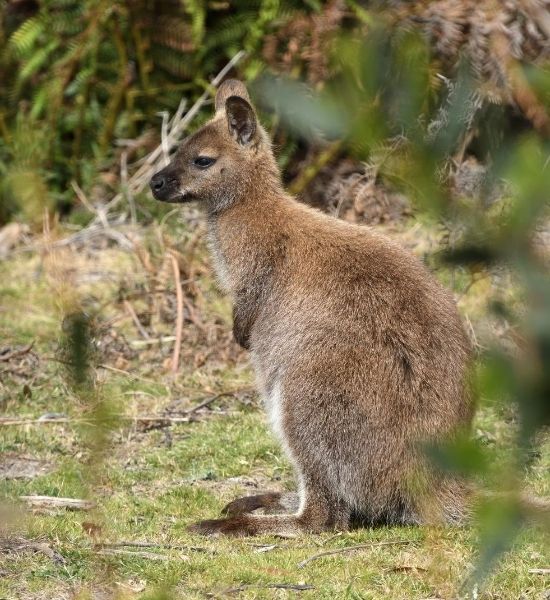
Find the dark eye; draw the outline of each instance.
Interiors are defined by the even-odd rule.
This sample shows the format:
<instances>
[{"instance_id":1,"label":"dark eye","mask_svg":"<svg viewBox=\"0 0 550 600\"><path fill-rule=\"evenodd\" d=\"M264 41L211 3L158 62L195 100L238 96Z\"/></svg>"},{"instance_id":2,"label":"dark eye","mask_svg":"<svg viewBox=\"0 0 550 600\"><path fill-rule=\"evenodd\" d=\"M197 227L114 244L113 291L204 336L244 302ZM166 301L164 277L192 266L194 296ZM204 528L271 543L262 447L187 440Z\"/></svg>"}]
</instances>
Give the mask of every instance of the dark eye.
<instances>
[{"instance_id":1,"label":"dark eye","mask_svg":"<svg viewBox=\"0 0 550 600\"><path fill-rule=\"evenodd\" d=\"M194 159L194 165L200 168L204 169L209 167L215 163L216 159L204 156L198 156L198 157Z\"/></svg>"}]
</instances>

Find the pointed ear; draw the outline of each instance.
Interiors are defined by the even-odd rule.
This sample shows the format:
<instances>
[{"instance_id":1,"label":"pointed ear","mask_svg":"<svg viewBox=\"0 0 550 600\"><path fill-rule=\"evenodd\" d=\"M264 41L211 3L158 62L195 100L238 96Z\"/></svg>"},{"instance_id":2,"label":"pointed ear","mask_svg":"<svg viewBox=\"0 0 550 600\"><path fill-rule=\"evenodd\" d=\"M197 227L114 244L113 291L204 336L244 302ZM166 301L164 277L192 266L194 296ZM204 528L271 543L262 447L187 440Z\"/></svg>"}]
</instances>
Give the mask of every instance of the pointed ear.
<instances>
[{"instance_id":1,"label":"pointed ear","mask_svg":"<svg viewBox=\"0 0 550 600\"><path fill-rule=\"evenodd\" d=\"M225 103L225 107L230 134L234 137L239 144L243 145L247 145L255 139L257 130L256 117L254 110L250 104L244 99L238 96L230 96Z\"/></svg>"},{"instance_id":2,"label":"pointed ear","mask_svg":"<svg viewBox=\"0 0 550 600\"><path fill-rule=\"evenodd\" d=\"M224 109L227 99L232 96L237 96L245 100L250 103L250 99L246 87L241 81L234 79L227 79L218 88L215 99L215 108L216 112Z\"/></svg>"}]
</instances>

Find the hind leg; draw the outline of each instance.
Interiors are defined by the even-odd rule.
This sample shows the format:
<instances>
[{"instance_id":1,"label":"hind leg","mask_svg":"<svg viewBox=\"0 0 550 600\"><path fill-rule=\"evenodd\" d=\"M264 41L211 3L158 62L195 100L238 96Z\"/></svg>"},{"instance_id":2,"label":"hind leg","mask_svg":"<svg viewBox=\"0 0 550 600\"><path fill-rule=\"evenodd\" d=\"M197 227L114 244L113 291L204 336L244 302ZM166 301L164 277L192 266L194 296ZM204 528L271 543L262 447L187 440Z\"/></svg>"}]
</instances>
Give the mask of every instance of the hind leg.
<instances>
[{"instance_id":1,"label":"hind leg","mask_svg":"<svg viewBox=\"0 0 550 600\"><path fill-rule=\"evenodd\" d=\"M266 492L266 493L238 498L226 505L222 510L222 514L231 517L251 513L259 509L263 509L266 514L284 513L297 512L299 505L299 497L297 493L293 492L287 492L283 493L277 492Z\"/></svg>"},{"instance_id":2,"label":"hind leg","mask_svg":"<svg viewBox=\"0 0 550 600\"><path fill-rule=\"evenodd\" d=\"M336 529L348 530L351 512L341 501L336 500L321 486L314 480L306 479L303 485L302 507L297 513L289 515L266 515L240 514L224 519L202 521L188 528L190 532L206 535L219 535L242 536L269 534L295 535L302 533L318 533L323 531Z\"/></svg>"}]
</instances>

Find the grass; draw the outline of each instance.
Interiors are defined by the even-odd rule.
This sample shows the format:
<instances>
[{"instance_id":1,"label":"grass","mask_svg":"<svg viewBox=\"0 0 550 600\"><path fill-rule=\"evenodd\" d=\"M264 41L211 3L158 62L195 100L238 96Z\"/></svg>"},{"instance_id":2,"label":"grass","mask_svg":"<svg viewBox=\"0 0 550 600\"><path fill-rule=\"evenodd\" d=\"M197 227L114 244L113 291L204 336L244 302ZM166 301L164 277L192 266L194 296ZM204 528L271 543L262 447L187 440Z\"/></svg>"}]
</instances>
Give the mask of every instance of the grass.
<instances>
[{"instance_id":1,"label":"grass","mask_svg":"<svg viewBox=\"0 0 550 600\"><path fill-rule=\"evenodd\" d=\"M3 346L15 347L33 342L33 355L22 356L0 379L0 405L6 415L35 419L46 413L63 413L71 422L0 427L0 469L10 457L41 459L49 472L30 478L2 479L0 488L5 505L15 506L12 522L3 524L10 535L45 544L63 557L63 561L28 546L0 554L0 598L203 598L207 597L396 599L454 598L476 559L480 531L475 525L462 528L426 527L364 529L341 534L327 534L290 539L268 537L245 539L203 538L187 534L185 526L199 519L215 517L229 500L258 490L292 488L292 471L268 429L261 407L251 388L254 380L244 354L229 341L230 306L216 290L201 243L190 261L187 252L194 234L179 224L161 234L152 227L139 230L139 242L153 268L133 254L112 247L88 252L19 253L0 265L0 338ZM548 567L548 550L542 529L534 525L525 528L478 595L488 599L547 598L548 578L528 570ZM98 324L99 362L110 368L98 368L94 394L84 395L69 384L64 365L57 361L63 309L76 303L86 308ZM186 297L200 316L186 321L180 373L174 378L167 369L173 345L146 346L120 299L122 289L152 337L173 335L173 287L164 259L167 252L179 252L182 279L194 279ZM509 470L515 421L507 406L481 406L474 427L491 460L486 482L499 481ZM189 408L207 396L229 390L235 394L218 398L189 422L154 429L127 418ZM25 510L18 497L32 494L93 499L98 505L93 511ZM438 238L429 224L396 227L390 232L421 254L431 251ZM550 495L550 443L543 441L529 477L530 490L540 495ZM477 331L483 323L483 308L490 281L486 280L471 286L459 303ZM96 443L92 425L99 405L116 416L105 444ZM149 542L151 547L117 546L118 554L98 554L96 543L132 542ZM460 293L469 283L467 272L442 275ZM366 548L324 556L301 567L300 563L317 553L363 544ZM275 586L286 585L312 586L302 591ZM151 295L155 285L166 291Z\"/></svg>"}]
</instances>

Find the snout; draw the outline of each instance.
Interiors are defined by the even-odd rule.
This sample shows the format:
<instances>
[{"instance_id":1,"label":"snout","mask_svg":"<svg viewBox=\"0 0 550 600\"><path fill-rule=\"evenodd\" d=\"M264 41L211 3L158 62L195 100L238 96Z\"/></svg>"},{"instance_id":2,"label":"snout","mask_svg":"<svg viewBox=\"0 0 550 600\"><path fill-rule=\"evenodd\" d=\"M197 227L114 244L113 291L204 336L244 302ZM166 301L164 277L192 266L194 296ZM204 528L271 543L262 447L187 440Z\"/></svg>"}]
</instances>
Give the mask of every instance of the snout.
<instances>
[{"instance_id":1,"label":"snout","mask_svg":"<svg viewBox=\"0 0 550 600\"><path fill-rule=\"evenodd\" d=\"M178 180L170 164L169 166L156 173L150 180L149 185L156 200L174 203L185 202L191 199L188 194L183 193L178 182Z\"/></svg>"},{"instance_id":2,"label":"snout","mask_svg":"<svg viewBox=\"0 0 550 600\"><path fill-rule=\"evenodd\" d=\"M177 194L177 180L173 173L172 173L166 169L163 169L155 174L151 179L149 184L152 191L153 195L157 200L169 202L174 201L173 199Z\"/></svg>"},{"instance_id":3,"label":"snout","mask_svg":"<svg viewBox=\"0 0 550 600\"><path fill-rule=\"evenodd\" d=\"M156 194L162 193L163 188L167 188L167 182L170 180L161 172L155 174L152 178L150 182L150 186L153 192Z\"/></svg>"}]
</instances>

